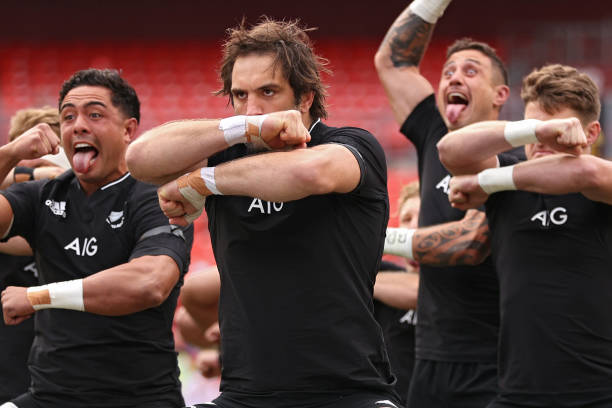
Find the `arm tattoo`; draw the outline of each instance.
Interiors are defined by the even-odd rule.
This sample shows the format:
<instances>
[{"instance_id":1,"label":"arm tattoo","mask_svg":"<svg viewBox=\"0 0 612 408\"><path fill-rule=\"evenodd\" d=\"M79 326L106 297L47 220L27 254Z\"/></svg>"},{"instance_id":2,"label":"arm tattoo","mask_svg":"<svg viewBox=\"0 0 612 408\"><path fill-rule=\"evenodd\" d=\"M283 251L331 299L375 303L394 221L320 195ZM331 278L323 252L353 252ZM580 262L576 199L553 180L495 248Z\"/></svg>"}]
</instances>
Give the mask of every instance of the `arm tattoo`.
<instances>
[{"instance_id":1,"label":"arm tattoo","mask_svg":"<svg viewBox=\"0 0 612 408\"><path fill-rule=\"evenodd\" d=\"M384 43L389 45L391 52L390 58L395 67L410 66L418 66L424 54L431 37L433 31L434 25L425 21L418 16L407 11L407 15L400 17L396 23L391 27L385 39Z\"/></svg>"},{"instance_id":2,"label":"arm tattoo","mask_svg":"<svg viewBox=\"0 0 612 408\"><path fill-rule=\"evenodd\" d=\"M468 212L462 220L420 230L415 234L415 248L414 257L417 262L428 265L433 266L474 265L481 263L489 254L490 248L488 224L484 213L480 211Z\"/></svg>"}]
</instances>

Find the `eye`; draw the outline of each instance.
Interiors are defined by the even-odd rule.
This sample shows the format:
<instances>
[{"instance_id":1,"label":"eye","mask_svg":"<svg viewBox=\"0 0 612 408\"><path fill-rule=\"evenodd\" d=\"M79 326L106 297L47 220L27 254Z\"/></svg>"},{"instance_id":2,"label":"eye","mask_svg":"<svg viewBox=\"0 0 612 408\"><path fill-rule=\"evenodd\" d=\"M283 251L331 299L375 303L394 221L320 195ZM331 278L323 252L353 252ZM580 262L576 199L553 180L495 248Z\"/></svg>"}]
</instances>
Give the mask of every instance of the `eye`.
<instances>
[{"instance_id":1,"label":"eye","mask_svg":"<svg viewBox=\"0 0 612 408\"><path fill-rule=\"evenodd\" d=\"M246 99L247 95L247 93L243 91L236 91L232 93L235 99L237 99L241 100Z\"/></svg>"},{"instance_id":2,"label":"eye","mask_svg":"<svg viewBox=\"0 0 612 408\"><path fill-rule=\"evenodd\" d=\"M61 120L64 122L70 121L74 119L74 115L71 113L64 113L66 114L62 115Z\"/></svg>"},{"instance_id":3,"label":"eye","mask_svg":"<svg viewBox=\"0 0 612 408\"><path fill-rule=\"evenodd\" d=\"M102 115L98 112L91 112L89 116L93 119L97 119L102 118Z\"/></svg>"},{"instance_id":4,"label":"eye","mask_svg":"<svg viewBox=\"0 0 612 408\"><path fill-rule=\"evenodd\" d=\"M275 91L271 89L265 88L267 89L263 89L263 94L266 96L273 96L275 93Z\"/></svg>"},{"instance_id":5,"label":"eye","mask_svg":"<svg viewBox=\"0 0 612 408\"><path fill-rule=\"evenodd\" d=\"M454 73L455 72L454 69L450 69L450 68L443 72L443 76L446 78L450 78Z\"/></svg>"},{"instance_id":6,"label":"eye","mask_svg":"<svg viewBox=\"0 0 612 408\"><path fill-rule=\"evenodd\" d=\"M473 76L477 74L477 70L474 68L467 68L466 71L466 75L471 76Z\"/></svg>"}]
</instances>

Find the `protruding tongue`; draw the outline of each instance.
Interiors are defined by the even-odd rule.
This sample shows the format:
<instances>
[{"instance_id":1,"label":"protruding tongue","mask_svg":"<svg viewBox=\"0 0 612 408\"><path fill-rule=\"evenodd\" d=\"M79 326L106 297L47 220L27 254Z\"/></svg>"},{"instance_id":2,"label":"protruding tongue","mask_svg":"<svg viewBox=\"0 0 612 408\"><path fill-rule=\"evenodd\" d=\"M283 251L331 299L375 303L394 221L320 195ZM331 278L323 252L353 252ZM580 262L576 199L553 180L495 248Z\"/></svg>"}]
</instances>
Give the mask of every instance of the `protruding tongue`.
<instances>
[{"instance_id":1,"label":"protruding tongue","mask_svg":"<svg viewBox=\"0 0 612 408\"><path fill-rule=\"evenodd\" d=\"M86 173L89 169L92 163L92 160L97 153L95 149L86 149L84 150L80 150L74 153L73 158L73 168L75 172L82 173Z\"/></svg>"},{"instance_id":2,"label":"protruding tongue","mask_svg":"<svg viewBox=\"0 0 612 408\"><path fill-rule=\"evenodd\" d=\"M461 113L467 106L468 105L462 104L448 104L446 108L446 116L449 122L454 124Z\"/></svg>"}]
</instances>

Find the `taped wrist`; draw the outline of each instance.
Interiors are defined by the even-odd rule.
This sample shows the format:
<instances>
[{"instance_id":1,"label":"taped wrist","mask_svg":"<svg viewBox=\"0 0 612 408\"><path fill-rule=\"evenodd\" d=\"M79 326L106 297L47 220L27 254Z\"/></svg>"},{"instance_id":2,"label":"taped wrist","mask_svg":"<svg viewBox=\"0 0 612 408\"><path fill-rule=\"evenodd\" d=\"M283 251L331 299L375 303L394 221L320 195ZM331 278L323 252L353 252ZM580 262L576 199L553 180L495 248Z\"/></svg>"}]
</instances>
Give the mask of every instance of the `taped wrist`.
<instances>
[{"instance_id":1,"label":"taped wrist","mask_svg":"<svg viewBox=\"0 0 612 408\"><path fill-rule=\"evenodd\" d=\"M20 166L16 166L13 171L13 179L14 183L18 183L28 181L34 180L34 169L29 167Z\"/></svg>"},{"instance_id":2,"label":"taped wrist","mask_svg":"<svg viewBox=\"0 0 612 408\"><path fill-rule=\"evenodd\" d=\"M431 24L435 24L438 18L441 17L451 0L414 0L409 6L409 10L413 13L417 15L425 21Z\"/></svg>"},{"instance_id":3,"label":"taped wrist","mask_svg":"<svg viewBox=\"0 0 612 408\"><path fill-rule=\"evenodd\" d=\"M261 127L265 118L269 115L265 114L266 115L254 115L250 116L242 115L222 119L219 124L219 129L223 131L224 137L229 146L240 143L250 143L255 136L261 138Z\"/></svg>"},{"instance_id":4,"label":"taped wrist","mask_svg":"<svg viewBox=\"0 0 612 408\"><path fill-rule=\"evenodd\" d=\"M507 142L514 147L523 146L527 144L537 143L538 141L536 134L536 127L540 121L536 119L528 119L524 120L507 123L504 129L504 136Z\"/></svg>"},{"instance_id":5,"label":"taped wrist","mask_svg":"<svg viewBox=\"0 0 612 408\"><path fill-rule=\"evenodd\" d=\"M489 195L499 191L513 190L517 189L513 179L513 173L514 165L512 166L508 166L483 170L478 175L478 181L481 188Z\"/></svg>"},{"instance_id":6,"label":"taped wrist","mask_svg":"<svg viewBox=\"0 0 612 408\"><path fill-rule=\"evenodd\" d=\"M416 230L415 229L401 228L387 228L387 230L384 247L384 253L387 254L395 255L414 260L413 255L412 244L413 236Z\"/></svg>"},{"instance_id":7,"label":"taped wrist","mask_svg":"<svg viewBox=\"0 0 612 408\"><path fill-rule=\"evenodd\" d=\"M70 310L84 311L83 286L83 279L74 280L52 283L45 285L27 288L27 297L32 307L36 310L51 308L72 309Z\"/></svg>"},{"instance_id":8,"label":"taped wrist","mask_svg":"<svg viewBox=\"0 0 612 408\"><path fill-rule=\"evenodd\" d=\"M185 218L188 222L191 222L197 218L202 212L206 197L210 195L222 195L222 193L217 189L215 181L215 167L204 167L204 168L194 171L177 179L177 182L179 191L197 211L196 213L186 215Z\"/></svg>"}]
</instances>

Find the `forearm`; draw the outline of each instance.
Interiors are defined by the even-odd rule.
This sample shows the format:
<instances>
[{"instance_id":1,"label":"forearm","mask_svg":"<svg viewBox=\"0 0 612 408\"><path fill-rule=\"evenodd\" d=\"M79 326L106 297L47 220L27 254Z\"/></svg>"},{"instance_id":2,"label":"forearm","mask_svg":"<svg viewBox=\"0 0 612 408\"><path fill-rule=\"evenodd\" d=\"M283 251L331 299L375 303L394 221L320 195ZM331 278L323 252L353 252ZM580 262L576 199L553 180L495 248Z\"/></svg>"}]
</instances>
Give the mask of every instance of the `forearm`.
<instances>
[{"instance_id":1,"label":"forearm","mask_svg":"<svg viewBox=\"0 0 612 408\"><path fill-rule=\"evenodd\" d=\"M111 316L130 314L160 305L167 297L179 278L179 272L178 267L172 258L163 255L159 256L144 256L131 261L97 273L83 279L83 299L86 312Z\"/></svg>"},{"instance_id":2,"label":"forearm","mask_svg":"<svg viewBox=\"0 0 612 408\"><path fill-rule=\"evenodd\" d=\"M388 96L396 121L402 123L418 103L433 92L433 87L420 73L418 68L427 48L434 28L434 24L429 23L413 12L410 8L406 8L395 21L388 31L375 56L375 65L382 84Z\"/></svg>"},{"instance_id":3,"label":"forearm","mask_svg":"<svg viewBox=\"0 0 612 408\"><path fill-rule=\"evenodd\" d=\"M357 161L351 152L345 147L334 144L330 144L308 149L299 149L281 152L272 152L247 157L220 165L215 168L215 178L216 186L223 195L235 195L255 197L268 201L281 202L296 200L309 196L336 192L345 193L350 191L356 187L360 178L360 170Z\"/></svg>"},{"instance_id":4,"label":"forearm","mask_svg":"<svg viewBox=\"0 0 612 408\"><path fill-rule=\"evenodd\" d=\"M593 200L612 203L612 165L609 161L590 155L575 156L571 155L558 154L550 156L527 161L514 166L513 175L514 184L518 190L528 191L545 194L557 194L580 193Z\"/></svg>"},{"instance_id":5,"label":"forearm","mask_svg":"<svg viewBox=\"0 0 612 408\"><path fill-rule=\"evenodd\" d=\"M20 162L20 158L16 156L11 144L8 144L0 147L0 180L2 180L2 188L7 187L12 184L12 171L15 166Z\"/></svg>"},{"instance_id":6,"label":"forearm","mask_svg":"<svg viewBox=\"0 0 612 408\"><path fill-rule=\"evenodd\" d=\"M177 177L202 164L204 160L229 146L224 137L223 131L219 129L220 120L188 120L172 122L156 127L146 132L129 146L126 157L130 171L137 179L158 184L162 184Z\"/></svg>"},{"instance_id":7,"label":"forearm","mask_svg":"<svg viewBox=\"0 0 612 408\"><path fill-rule=\"evenodd\" d=\"M413 239L413 248L414 260L421 264L435 266L474 265L481 263L490 253L489 232L486 217L483 212L474 210L462 220L418 229L415 233Z\"/></svg>"},{"instance_id":8,"label":"forearm","mask_svg":"<svg viewBox=\"0 0 612 408\"><path fill-rule=\"evenodd\" d=\"M497 160L496 155L512 148L504 136L504 130L507 122L503 121L486 121L472 124L451 132L444 136L437 145L440 160L447 169L453 174L473 174L478 172L483 169L497 166Z\"/></svg>"},{"instance_id":9,"label":"forearm","mask_svg":"<svg viewBox=\"0 0 612 408\"><path fill-rule=\"evenodd\" d=\"M0 253L16 256L32 256L33 254L32 249L24 238L19 236L15 236L6 242L0 243Z\"/></svg>"},{"instance_id":10,"label":"forearm","mask_svg":"<svg viewBox=\"0 0 612 408\"><path fill-rule=\"evenodd\" d=\"M419 275L414 273L390 272L380 271L377 275L376 282L374 288L374 298L388 305L403 310L416 309L417 299L419 279Z\"/></svg>"}]
</instances>

